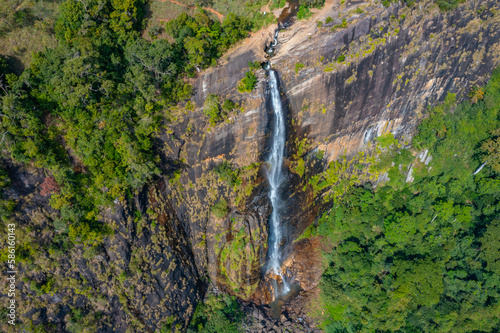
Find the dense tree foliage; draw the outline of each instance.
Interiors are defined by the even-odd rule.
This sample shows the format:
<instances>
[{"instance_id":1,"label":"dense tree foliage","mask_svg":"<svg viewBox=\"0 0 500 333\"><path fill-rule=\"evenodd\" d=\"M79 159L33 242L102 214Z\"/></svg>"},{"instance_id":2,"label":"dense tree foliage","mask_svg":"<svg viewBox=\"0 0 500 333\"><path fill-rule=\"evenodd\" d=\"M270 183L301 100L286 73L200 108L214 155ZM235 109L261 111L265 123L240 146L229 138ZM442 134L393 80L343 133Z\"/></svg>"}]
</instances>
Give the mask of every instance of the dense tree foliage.
<instances>
[{"instance_id":1,"label":"dense tree foliage","mask_svg":"<svg viewBox=\"0 0 500 333\"><path fill-rule=\"evenodd\" d=\"M322 278L322 299L326 312L325 323L327 332L491 332L500 330L499 275L500 223L500 175L495 167L499 152L486 142L496 141L497 130L500 126L500 70L496 70L485 90L484 98L474 103L465 102L456 106L452 95L442 105L434 108L420 126L413 143L416 152L428 151L429 157L400 159L400 154L409 152L405 149L391 159L395 164L389 172L390 180L374 189L368 184L361 187L351 187L335 204L317 231L332 243L334 249L327 257L329 264ZM482 160L491 161L478 172ZM411 167L413 180L406 178Z\"/></svg>"},{"instance_id":2,"label":"dense tree foliage","mask_svg":"<svg viewBox=\"0 0 500 333\"><path fill-rule=\"evenodd\" d=\"M6 75L8 75L10 71L9 72L9 67L6 59L1 54L0 56L0 96L4 95L7 91L7 79Z\"/></svg>"},{"instance_id":3,"label":"dense tree foliage","mask_svg":"<svg viewBox=\"0 0 500 333\"><path fill-rule=\"evenodd\" d=\"M222 23L211 20L202 9L196 13L195 17L191 17L184 13L175 19L166 23L166 30L169 35L175 39L177 47L182 50L186 57L183 61L187 61L187 72L194 73L193 69L199 70L216 63L216 59L233 44L246 36L251 27L250 22L233 14L229 14Z\"/></svg>"},{"instance_id":4,"label":"dense tree foliage","mask_svg":"<svg viewBox=\"0 0 500 333\"><path fill-rule=\"evenodd\" d=\"M159 172L154 155L154 137L165 121L164 113L167 106L189 96L192 88L181 79L185 74L210 65L233 43L247 35L249 24L230 14L223 23L211 20L202 10L193 18L183 14L166 27L176 42L172 44L161 38L151 42L140 37L144 4L143 0L121 1L84 1L68 0L61 4L55 32L59 41L59 47L35 54L30 67L17 78L13 74L5 75L5 62L0 58L0 67L3 90L0 132L3 148L7 148L14 160L50 169L61 190L51 196L51 205L60 211L62 220L69 228L69 235L76 240L95 242L107 228L97 221L100 207L107 206L114 200L140 187Z\"/></svg>"}]
</instances>

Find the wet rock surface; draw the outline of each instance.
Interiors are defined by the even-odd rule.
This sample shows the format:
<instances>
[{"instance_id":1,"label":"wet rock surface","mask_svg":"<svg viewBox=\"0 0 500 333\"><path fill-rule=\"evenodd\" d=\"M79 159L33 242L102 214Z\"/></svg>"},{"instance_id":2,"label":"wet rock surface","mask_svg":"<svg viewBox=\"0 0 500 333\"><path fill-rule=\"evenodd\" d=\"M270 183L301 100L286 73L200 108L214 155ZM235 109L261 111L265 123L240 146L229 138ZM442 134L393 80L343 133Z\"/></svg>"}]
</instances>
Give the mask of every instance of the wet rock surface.
<instances>
[{"instance_id":1,"label":"wet rock surface","mask_svg":"<svg viewBox=\"0 0 500 333\"><path fill-rule=\"evenodd\" d=\"M318 333L323 331L316 326L313 319L308 316L303 309L305 304L310 301L311 295L302 291L292 302L285 303L282 307L282 312L279 318L273 318L271 314L271 309L266 305L259 306L254 303L250 303L242 302L241 304L245 314L245 319L242 327L245 332L260 333L277 332L291 332Z\"/></svg>"}]
</instances>

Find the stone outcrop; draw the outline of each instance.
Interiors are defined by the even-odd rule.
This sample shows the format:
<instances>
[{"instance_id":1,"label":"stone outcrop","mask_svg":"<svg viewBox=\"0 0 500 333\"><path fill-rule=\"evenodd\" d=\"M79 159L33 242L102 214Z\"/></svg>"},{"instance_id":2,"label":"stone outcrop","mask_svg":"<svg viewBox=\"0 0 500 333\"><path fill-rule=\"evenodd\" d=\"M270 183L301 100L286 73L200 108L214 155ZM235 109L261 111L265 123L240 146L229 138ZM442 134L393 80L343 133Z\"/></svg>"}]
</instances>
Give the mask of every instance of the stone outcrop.
<instances>
[{"instance_id":1,"label":"stone outcrop","mask_svg":"<svg viewBox=\"0 0 500 333\"><path fill-rule=\"evenodd\" d=\"M449 92L464 96L473 85L481 85L487 82L491 70L500 63L500 18L495 8L499 5L493 1L482 1L465 4L455 11L443 13L432 2L424 1L413 7L395 5L385 8L380 4L368 4L355 7L361 9L361 13L354 10L354 6L348 7L342 12L335 8L317 18L324 21L327 16L333 17L333 21L320 27L297 23L282 33L280 38L283 42L273 62L282 75L284 90L289 100L293 116L297 121L297 131L312 140L325 151L325 156L329 161L345 153L351 154L359 150L370 140L387 131L392 131L398 137L411 137L419 120L428 105L444 99ZM339 11L345 17L346 27L331 32L331 28L342 23L342 19L338 18ZM303 64L302 68L296 71L296 64Z\"/></svg>"},{"instance_id":2,"label":"stone outcrop","mask_svg":"<svg viewBox=\"0 0 500 333\"><path fill-rule=\"evenodd\" d=\"M114 207L101 211L101 220L112 229L112 233L106 232L101 245L93 246L91 241L84 245L78 240L85 235L75 234L75 245L71 246L67 239L67 226L59 222L50 205L48 196L41 195L39 185L45 177L42 170L7 164L12 186L4 192L4 197L15 201L20 212L15 215L18 239L17 250L21 269L19 273L24 279L17 283L17 294L23 305L16 312L26 328L51 322L50 331L66 332L69 326L75 329L84 322L86 329L96 332L124 332L129 329L139 332L154 332L166 325L181 328L186 328L198 302L204 297L206 286L199 274L186 233L165 195L166 184L161 180L145 188L135 197L116 201ZM77 322L70 306L82 309ZM32 262L26 251L37 252L29 256L36 257L36 262ZM96 320L102 317L106 320Z\"/></svg>"}]
</instances>

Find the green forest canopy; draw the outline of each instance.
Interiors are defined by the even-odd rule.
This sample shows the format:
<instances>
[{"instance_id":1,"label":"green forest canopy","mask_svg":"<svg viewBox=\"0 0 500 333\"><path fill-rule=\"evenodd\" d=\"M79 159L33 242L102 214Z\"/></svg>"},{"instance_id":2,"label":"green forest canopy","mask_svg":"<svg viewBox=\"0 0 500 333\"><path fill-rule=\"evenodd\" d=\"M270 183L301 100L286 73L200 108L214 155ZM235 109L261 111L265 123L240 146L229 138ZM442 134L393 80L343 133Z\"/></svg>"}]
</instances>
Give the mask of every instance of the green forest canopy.
<instances>
[{"instance_id":1,"label":"green forest canopy","mask_svg":"<svg viewBox=\"0 0 500 333\"><path fill-rule=\"evenodd\" d=\"M414 151L419 152L428 149L432 160L427 166L404 149L394 158L395 164L389 172L390 181L373 188L369 185L350 188L333 206L315 232L333 245L333 250L325 257L329 264L322 278L321 289L326 332L496 332L500 330L500 259L500 181L498 164L500 160L499 118L500 102L500 69L497 69L479 99L463 102L457 106L453 95L449 95L445 103L432 109L428 118L422 122L412 144ZM406 174L411 166L413 170L413 182L406 182ZM473 174L484 161L485 166L479 173Z\"/></svg>"}]
</instances>

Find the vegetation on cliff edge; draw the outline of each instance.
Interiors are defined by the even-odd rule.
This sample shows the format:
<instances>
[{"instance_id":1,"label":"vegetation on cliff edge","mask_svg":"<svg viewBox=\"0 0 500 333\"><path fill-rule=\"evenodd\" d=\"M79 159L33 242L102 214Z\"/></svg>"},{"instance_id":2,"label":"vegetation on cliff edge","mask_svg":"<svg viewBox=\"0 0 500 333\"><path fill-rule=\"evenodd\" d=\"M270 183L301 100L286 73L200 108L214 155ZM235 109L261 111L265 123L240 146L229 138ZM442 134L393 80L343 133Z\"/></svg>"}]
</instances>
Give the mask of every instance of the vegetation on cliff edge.
<instances>
[{"instance_id":1,"label":"vegetation on cliff edge","mask_svg":"<svg viewBox=\"0 0 500 333\"><path fill-rule=\"evenodd\" d=\"M500 178L497 167L500 156L498 148L498 137L500 102L500 72L498 68L484 90L484 98L456 105L452 96L443 104L432 109L420 126L412 145L415 152L429 152L424 156L400 159L399 155L393 158L394 165L389 170L389 180L373 189L368 182L363 186L350 186L335 200L329 213L325 215L316 232L333 244L333 249L325 258L329 264L323 276L321 287L326 332L491 332L500 330L498 314L500 310L499 296L500 274L498 258L500 221ZM487 164L479 171L483 160Z\"/></svg>"}]
</instances>

